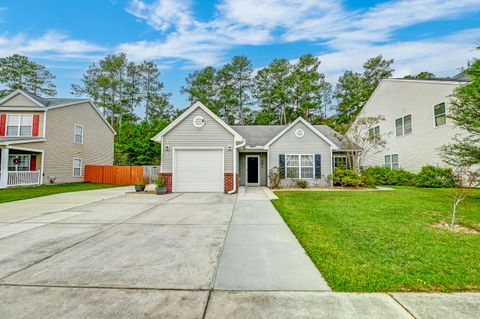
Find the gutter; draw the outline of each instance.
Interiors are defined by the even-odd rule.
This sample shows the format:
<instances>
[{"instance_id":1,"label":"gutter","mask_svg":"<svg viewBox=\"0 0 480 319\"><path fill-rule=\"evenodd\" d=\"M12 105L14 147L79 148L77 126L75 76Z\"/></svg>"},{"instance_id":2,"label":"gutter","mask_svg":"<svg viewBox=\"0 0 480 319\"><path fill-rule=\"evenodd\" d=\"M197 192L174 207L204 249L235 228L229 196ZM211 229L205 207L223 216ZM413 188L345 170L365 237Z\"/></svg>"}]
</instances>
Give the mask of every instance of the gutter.
<instances>
[{"instance_id":1,"label":"gutter","mask_svg":"<svg viewBox=\"0 0 480 319\"><path fill-rule=\"evenodd\" d=\"M244 139L242 143L239 145L235 145L234 149L233 166L234 179L233 184L233 188L232 190L227 193L229 194L233 194L237 192L237 179L236 160L236 155L237 149L245 145L246 144L246 140Z\"/></svg>"}]
</instances>

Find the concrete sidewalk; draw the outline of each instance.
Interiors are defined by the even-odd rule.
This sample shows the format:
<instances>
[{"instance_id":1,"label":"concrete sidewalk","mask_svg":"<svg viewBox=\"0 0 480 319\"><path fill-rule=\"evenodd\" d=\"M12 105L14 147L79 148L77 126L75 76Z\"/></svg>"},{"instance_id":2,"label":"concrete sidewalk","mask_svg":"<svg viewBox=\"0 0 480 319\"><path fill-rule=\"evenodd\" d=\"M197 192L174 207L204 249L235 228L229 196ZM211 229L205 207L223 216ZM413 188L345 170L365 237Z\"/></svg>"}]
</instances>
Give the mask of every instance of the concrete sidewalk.
<instances>
[{"instance_id":1,"label":"concrete sidewalk","mask_svg":"<svg viewBox=\"0 0 480 319\"><path fill-rule=\"evenodd\" d=\"M233 217L228 232L224 249L221 256L214 287L217 290L246 290L269 291L275 290L292 291L330 291L329 287L286 224L274 208L262 187L250 187L241 189L233 213Z\"/></svg>"}]
</instances>

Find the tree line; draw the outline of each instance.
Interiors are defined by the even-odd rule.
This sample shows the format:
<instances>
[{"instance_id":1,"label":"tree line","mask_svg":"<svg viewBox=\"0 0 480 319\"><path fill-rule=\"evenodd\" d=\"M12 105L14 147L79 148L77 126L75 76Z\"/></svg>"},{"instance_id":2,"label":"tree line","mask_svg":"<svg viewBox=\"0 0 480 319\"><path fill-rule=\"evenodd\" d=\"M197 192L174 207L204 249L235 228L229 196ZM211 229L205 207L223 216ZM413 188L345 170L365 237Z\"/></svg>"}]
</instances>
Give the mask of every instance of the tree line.
<instances>
[{"instance_id":1,"label":"tree line","mask_svg":"<svg viewBox=\"0 0 480 319\"><path fill-rule=\"evenodd\" d=\"M298 117L302 117L314 124L328 124L340 131L344 131L360 111L382 78L392 77L394 60L386 60L380 55L369 59L364 63L362 72L346 71L339 77L335 87L327 81L320 69L321 61L311 54L305 54L297 60L275 59L268 65L259 69L254 69L251 60L244 56L235 56L227 63L219 67L207 66L188 75L180 91L192 103L200 101L227 123L243 125L250 124L265 125L288 124ZM115 144L115 163L120 164L158 164L160 160L160 145L149 140L181 113L183 109L174 109L170 101L171 93L165 92L158 65L151 61L135 62L129 61L125 53L111 54L89 66L78 83L71 86L71 93L76 96L90 97L117 132ZM23 89L34 94L51 96L56 94L55 77L46 67L17 54L0 59L0 98L17 89ZM409 78L435 77L432 73L422 72ZM145 113L141 119L138 115L142 107Z\"/></svg>"}]
</instances>

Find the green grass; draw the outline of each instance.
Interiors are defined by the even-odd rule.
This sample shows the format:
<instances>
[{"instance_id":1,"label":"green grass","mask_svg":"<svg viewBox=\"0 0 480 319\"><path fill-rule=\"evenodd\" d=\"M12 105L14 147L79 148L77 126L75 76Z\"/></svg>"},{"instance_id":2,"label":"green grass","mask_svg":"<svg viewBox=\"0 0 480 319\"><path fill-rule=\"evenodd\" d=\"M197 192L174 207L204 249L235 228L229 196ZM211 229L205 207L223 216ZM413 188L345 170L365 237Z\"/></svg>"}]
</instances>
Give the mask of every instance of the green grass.
<instances>
[{"instance_id":1,"label":"green grass","mask_svg":"<svg viewBox=\"0 0 480 319\"><path fill-rule=\"evenodd\" d=\"M434 228L430 226L441 221L449 221L451 214L451 189L422 189L406 187L398 187L393 191L364 192L360 191L342 192L299 191L283 192L276 192L279 199L272 202L334 291L452 291L480 291L480 234L454 233L448 230ZM471 197L462 204L458 213L457 223L480 230L480 190L476 190Z\"/></svg>"},{"instance_id":2,"label":"green grass","mask_svg":"<svg viewBox=\"0 0 480 319\"><path fill-rule=\"evenodd\" d=\"M28 187L16 188L9 188L0 190L0 203L10 202L19 200L32 198L56 194L60 193L73 192L88 190L100 189L116 187L124 185L101 184L87 183L70 183L66 184L45 185Z\"/></svg>"}]
</instances>

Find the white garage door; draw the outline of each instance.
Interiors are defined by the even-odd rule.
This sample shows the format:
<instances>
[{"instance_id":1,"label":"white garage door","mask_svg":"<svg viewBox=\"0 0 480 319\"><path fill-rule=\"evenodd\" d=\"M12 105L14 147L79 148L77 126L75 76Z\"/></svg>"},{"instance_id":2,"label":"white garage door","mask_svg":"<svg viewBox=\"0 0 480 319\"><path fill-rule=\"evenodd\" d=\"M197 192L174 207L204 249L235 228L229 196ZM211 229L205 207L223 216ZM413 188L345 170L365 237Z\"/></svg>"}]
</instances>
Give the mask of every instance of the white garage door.
<instances>
[{"instance_id":1,"label":"white garage door","mask_svg":"<svg viewBox=\"0 0 480 319\"><path fill-rule=\"evenodd\" d=\"M173 183L173 191L178 192L223 192L224 187L223 182L223 149L176 149L174 155L175 157Z\"/></svg>"}]
</instances>

